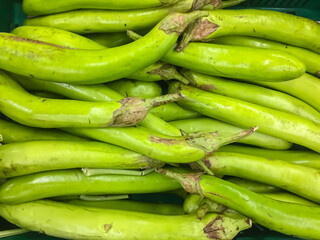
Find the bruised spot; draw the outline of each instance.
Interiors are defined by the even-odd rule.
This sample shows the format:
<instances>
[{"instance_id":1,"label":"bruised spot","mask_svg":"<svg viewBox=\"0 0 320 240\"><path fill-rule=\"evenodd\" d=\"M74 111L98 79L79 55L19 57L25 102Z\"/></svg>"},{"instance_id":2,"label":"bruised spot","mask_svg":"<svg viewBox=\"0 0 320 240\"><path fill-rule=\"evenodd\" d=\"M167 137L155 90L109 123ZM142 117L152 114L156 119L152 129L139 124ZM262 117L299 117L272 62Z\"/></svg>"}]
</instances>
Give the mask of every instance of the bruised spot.
<instances>
[{"instance_id":1,"label":"bruised spot","mask_svg":"<svg viewBox=\"0 0 320 240\"><path fill-rule=\"evenodd\" d=\"M150 137L150 141L155 143L159 143L167 145L174 145L179 143L179 140L175 139L167 139L156 136L155 135L151 135Z\"/></svg>"},{"instance_id":2,"label":"bruised spot","mask_svg":"<svg viewBox=\"0 0 320 240\"><path fill-rule=\"evenodd\" d=\"M201 85L200 88L201 89L205 91L211 91L213 88L213 90L217 90L217 88L213 85L208 84L206 85Z\"/></svg>"},{"instance_id":3,"label":"bruised spot","mask_svg":"<svg viewBox=\"0 0 320 240\"><path fill-rule=\"evenodd\" d=\"M213 5L215 9L218 8L220 8L221 7L223 2L221 1L223 0L212 0L211 4Z\"/></svg>"},{"instance_id":4,"label":"bruised spot","mask_svg":"<svg viewBox=\"0 0 320 240\"><path fill-rule=\"evenodd\" d=\"M104 225L104 229L106 232L107 233L110 231L113 225L112 223L110 224L106 224Z\"/></svg>"},{"instance_id":5,"label":"bruised spot","mask_svg":"<svg viewBox=\"0 0 320 240\"><path fill-rule=\"evenodd\" d=\"M208 192L208 194L210 194L224 199L228 199L227 198L223 196L212 192Z\"/></svg>"},{"instance_id":6,"label":"bruised spot","mask_svg":"<svg viewBox=\"0 0 320 240\"><path fill-rule=\"evenodd\" d=\"M205 159L202 160L202 161L205 165L206 167L210 169L212 166L211 162L209 160Z\"/></svg>"},{"instance_id":7,"label":"bruised spot","mask_svg":"<svg viewBox=\"0 0 320 240\"><path fill-rule=\"evenodd\" d=\"M252 224L252 222L249 218L245 220L248 225L251 226Z\"/></svg>"},{"instance_id":8,"label":"bruised spot","mask_svg":"<svg viewBox=\"0 0 320 240\"><path fill-rule=\"evenodd\" d=\"M223 225L224 220L219 214L218 216L206 225L203 229L204 233L206 234L209 239L221 239L224 237L225 233L225 229Z\"/></svg>"},{"instance_id":9,"label":"bruised spot","mask_svg":"<svg viewBox=\"0 0 320 240\"><path fill-rule=\"evenodd\" d=\"M71 49L71 48L58 45L45 42L37 40L30 39L17 36L8 36L5 38L18 42L25 42L34 44L45 45L52 46L63 49Z\"/></svg>"},{"instance_id":10,"label":"bruised spot","mask_svg":"<svg viewBox=\"0 0 320 240\"><path fill-rule=\"evenodd\" d=\"M238 15L240 16L235 16L238 18L244 18L246 16Z\"/></svg>"},{"instance_id":11,"label":"bruised spot","mask_svg":"<svg viewBox=\"0 0 320 240\"><path fill-rule=\"evenodd\" d=\"M17 167L12 163L11 162L10 166L13 172L17 171Z\"/></svg>"},{"instance_id":12,"label":"bruised spot","mask_svg":"<svg viewBox=\"0 0 320 240\"><path fill-rule=\"evenodd\" d=\"M42 102L48 101L47 100L47 99L43 99Z\"/></svg>"},{"instance_id":13,"label":"bruised spot","mask_svg":"<svg viewBox=\"0 0 320 240\"><path fill-rule=\"evenodd\" d=\"M196 27L193 33L192 38L194 40L200 41L206 39L206 37L218 30L220 26L208 20L203 21L202 22L200 18L197 23Z\"/></svg>"},{"instance_id":14,"label":"bruised spot","mask_svg":"<svg viewBox=\"0 0 320 240\"><path fill-rule=\"evenodd\" d=\"M179 36L185 29L184 24L185 26L186 20L186 19L184 15L182 14L173 14L172 16L165 21L160 24L159 29L164 31L166 34L170 34L175 33Z\"/></svg>"},{"instance_id":15,"label":"bruised spot","mask_svg":"<svg viewBox=\"0 0 320 240\"><path fill-rule=\"evenodd\" d=\"M129 126L134 125L139 122L143 120L146 116L148 112L148 111L144 104L145 100L141 98L135 97L128 97L130 98L125 98L118 102L122 103L121 104L121 107L117 109L117 110L113 112L113 121L112 121L107 125L109 126L120 127L125 126Z\"/></svg>"}]
</instances>

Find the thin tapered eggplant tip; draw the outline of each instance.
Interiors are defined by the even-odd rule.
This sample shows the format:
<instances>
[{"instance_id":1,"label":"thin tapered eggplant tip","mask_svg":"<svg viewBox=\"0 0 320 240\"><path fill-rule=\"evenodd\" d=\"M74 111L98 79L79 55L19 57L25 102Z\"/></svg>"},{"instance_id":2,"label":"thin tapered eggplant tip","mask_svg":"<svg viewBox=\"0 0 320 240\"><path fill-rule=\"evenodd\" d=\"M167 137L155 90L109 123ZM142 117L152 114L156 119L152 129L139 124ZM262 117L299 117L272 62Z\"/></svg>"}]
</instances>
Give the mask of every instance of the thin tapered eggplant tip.
<instances>
[{"instance_id":1,"label":"thin tapered eggplant tip","mask_svg":"<svg viewBox=\"0 0 320 240\"><path fill-rule=\"evenodd\" d=\"M200 186L199 182L201 179L201 175L205 174L203 172L199 172L193 173L183 174L165 169L161 168L154 170L159 173L172 178L176 180L181 183L182 186L185 190L186 191L193 194L198 194L202 195L202 190Z\"/></svg>"}]
</instances>

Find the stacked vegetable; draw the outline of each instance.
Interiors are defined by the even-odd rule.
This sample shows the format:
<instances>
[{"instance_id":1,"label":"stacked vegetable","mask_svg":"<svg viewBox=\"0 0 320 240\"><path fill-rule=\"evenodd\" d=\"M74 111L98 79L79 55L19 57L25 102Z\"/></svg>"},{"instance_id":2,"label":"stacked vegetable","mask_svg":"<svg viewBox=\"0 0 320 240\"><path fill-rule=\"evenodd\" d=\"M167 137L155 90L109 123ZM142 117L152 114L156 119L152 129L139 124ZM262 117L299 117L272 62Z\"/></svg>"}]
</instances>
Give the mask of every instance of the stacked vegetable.
<instances>
[{"instance_id":1,"label":"stacked vegetable","mask_svg":"<svg viewBox=\"0 0 320 240\"><path fill-rule=\"evenodd\" d=\"M33 18L26 19L25 26L16 28L13 33L0 33L0 110L3 116L0 122L0 132L3 144L0 148L0 216L23 229L2 232L2 236L22 233L29 230L69 239L232 239L241 231L251 227L251 221L280 232L309 239L320 239L320 102L318 96L320 92L320 42L320 25L310 20L277 12L256 10L218 10L242 2L242 0L216 1L196 0L98 1L83 1L79 0L55 1L23 0L24 11ZM123 200L134 194L169 193L185 196L184 206Z\"/></svg>"}]
</instances>

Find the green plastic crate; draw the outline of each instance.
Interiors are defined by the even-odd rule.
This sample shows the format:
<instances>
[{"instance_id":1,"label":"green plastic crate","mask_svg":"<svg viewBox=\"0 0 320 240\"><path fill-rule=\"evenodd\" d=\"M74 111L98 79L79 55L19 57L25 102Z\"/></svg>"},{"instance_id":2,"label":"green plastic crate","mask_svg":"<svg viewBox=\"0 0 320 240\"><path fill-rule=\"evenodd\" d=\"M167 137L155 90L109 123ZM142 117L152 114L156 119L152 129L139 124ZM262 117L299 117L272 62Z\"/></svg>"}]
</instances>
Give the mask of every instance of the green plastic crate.
<instances>
[{"instance_id":1,"label":"green plastic crate","mask_svg":"<svg viewBox=\"0 0 320 240\"><path fill-rule=\"evenodd\" d=\"M243 8L266 9L279 11L320 21L320 0L247 0L247 1L234 8ZM21 4L22 0L0 0L0 32L9 32L18 26L21 26L26 17L22 10ZM292 237L275 232L254 224L253 228L240 233L236 239L239 240L298 240L299 238ZM130 198L141 201L146 199L155 202L159 202L182 203L182 199L172 196L157 194L150 194L146 197L145 195L142 200L141 197L137 195L132 195ZM17 236L4 238L4 240L60 240L57 238L51 237L41 234L32 232ZM16 227L0 218L0 230L7 230Z\"/></svg>"}]
</instances>

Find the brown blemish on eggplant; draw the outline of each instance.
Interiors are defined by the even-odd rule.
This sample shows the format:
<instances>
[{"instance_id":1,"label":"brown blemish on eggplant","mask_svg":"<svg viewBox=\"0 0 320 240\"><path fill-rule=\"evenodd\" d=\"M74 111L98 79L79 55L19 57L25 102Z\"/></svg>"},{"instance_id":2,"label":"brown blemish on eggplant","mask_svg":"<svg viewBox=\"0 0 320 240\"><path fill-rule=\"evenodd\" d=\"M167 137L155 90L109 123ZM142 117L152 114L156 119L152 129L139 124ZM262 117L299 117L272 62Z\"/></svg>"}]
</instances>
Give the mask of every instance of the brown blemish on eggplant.
<instances>
[{"instance_id":1,"label":"brown blemish on eggplant","mask_svg":"<svg viewBox=\"0 0 320 240\"><path fill-rule=\"evenodd\" d=\"M118 102L122 103L121 104L121 107L115 111L114 111L113 115L113 119L114 119L110 124L109 122L109 126L117 126L115 127L129 126L133 125L143 120L146 116L148 112L144 104L145 100L141 98L133 97L128 97L130 98L125 98Z\"/></svg>"},{"instance_id":2,"label":"brown blemish on eggplant","mask_svg":"<svg viewBox=\"0 0 320 240\"><path fill-rule=\"evenodd\" d=\"M185 16L182 14L175 14L177 15L173 15L170 19L170 21L164 21L159 27L159 29L164 31L166 34L170 34L175 33L179 36L184 30L186 28L182 27L186 21Z\"/></svg>"},{"instance_id":3,"label":"brown blemish on eggplant","mask_svg":"<svg viewBox=\"0 0 320 240\"><path fill-rule=\"evenodd\" d=\"M163 138L153 135L150 136L150 141L155 143L159 143L167 145L174 145L179 143L179 140L177 139L167 139Z\"/></svg>"},{"instance_id":4,"label":"brown blemish on eggplant","mask_svg":"<svg viewBox=\"0 0 320 240\"><path fill-rule=\"evenodd\" d=\"M201 161L204 163L206 167L210 169L212 166L210 161L205 158Z\"/></svg>"},{"instance_id":5,"label":"brown blemish on eggplant","mask_svg":"<svg viewBox=\"0 0 320 240\"><path fill-rule=\"evenodd\" d=\"M224 199L228 199L227 198L218 194L212 192L208 192L208 194L210 194Z\"/></svg>"},{"instance_id":6,"label":"brown blemish on eggplant","mask_svg":"<svg viewBox=\"0 0 320 240\"><path fill-rule=\"evenodd\" d=\"M45 45L52 46L63 49L73 49L71 48L70 48L58 45L45 42L31 39L19 37L20 36L8 36L5 38L9 39L19 42L26 42L34 44Z\"/></svg>"},{"instance_id":7,"label":"brown blemish on eggplant","mask_svg":"<svg viewBox=\"0 0 320 240\"><path fill-rule=\"evenodd\" d=\"M205 91L211 91L213 88L213 90L217 90L217 88L213 85L208 84L206 85L201 85L200 88L201 89Z\"/></svg>"},{"instance_id":8,"label":"brown blemish on eggplant","mask_svg":"<svg viewBox=\"0 0 320 240\"><path fill-rule=\"evenodd\" d=\"M245 221L250 227L252 225L252 221L250 219L246 219Z\"/></svg>"},{"instance_id":9,"label":"brown blemish on eggplant","mask_svg":"<svg viewBox=\"0 0 320 240\"><path fill-rule=\"evenodd\" d=\"M204 233L206 234L209 239L221 239L225 233L225 229L223 225L224 220L219 214L218 216L206 225L203 229Z\"/></svg>"},{"instance_id":10,"label":"brown blemish on eggplant","mask_svg":"<svg viewBox=\"0 0 320 240\"><path fill-rule=\"evenodd\" d=\"M197 22L196 26L192 35L192 40L199 41L206 39L206 37L210 35L219 29L220 26L216 24L211 22L212 21L206 20L202 21L200 18Z\"/></svg>"},{"instance_id":11,"label":"brown blemish on eggplant","mask_svg":"<svg viewBox=\"0 0 320 240\"><path fill-rule=\"evenodd\" d=\"M203 175L203 173L201 171L200 173L198 172L199 173L195 173L185 174L184 176L186 179L183 184L183 188L188 192L191 193L198 194L202 195L202 190L199 182L201 179L201 175Z\"/></svg>"},{"instance_id":12,"label":"brown blemish on eggplant","mask_svg":"<svg viewBox=\"0 0 320 240\"><path fill-rule=\"evenodd\" d=\"M156 172L172 178L175 179L180 182L182 186L186 191L187 192L195 194L199 194L204 197L202 193L202 190L199 182L201 179L201 175L203 175L203 173L195 172L194 173L182 174L175 172L169 171L165 169L159 168L161 169L156 169Z\"/></svg>"},{"instance_id":13,"label":"brown blemish on eggplant","mask_svg":"<svg viewBox=\"0 0 320 240\"><path fill-rule=\"evenodd\" d=\"M110 231L113 225L112 223L110 224L106 224L104 225L104 229L106 232L107 233Z\"/></svg>"}]
</instances>

